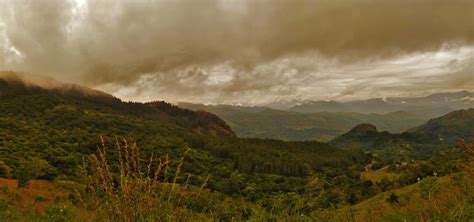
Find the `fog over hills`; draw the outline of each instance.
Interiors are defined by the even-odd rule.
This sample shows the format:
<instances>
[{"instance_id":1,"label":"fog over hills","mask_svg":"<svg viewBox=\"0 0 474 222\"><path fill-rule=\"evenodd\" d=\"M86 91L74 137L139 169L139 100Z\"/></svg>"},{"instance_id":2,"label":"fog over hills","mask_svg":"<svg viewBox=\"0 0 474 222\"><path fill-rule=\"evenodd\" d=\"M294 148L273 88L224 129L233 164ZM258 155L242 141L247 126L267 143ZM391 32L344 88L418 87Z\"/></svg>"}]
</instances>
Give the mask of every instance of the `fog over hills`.
<instances>
[{"instance_id":1,"label":"fog over hills","mask_svg":"<svg viewBox=\"0 0 474 222\"><path fill-rule=\"evenodd\" d=\"M381 114L390 112L403 111L419 114L427 115L430 117L440 116L454 110L463 109L474 107L474 92L464 91L458 91L460 92L438 93L423 97L398 97L376 98L372 99L343 102L331 101L320 101L302 102L287 109L290 111L311 113L314 112L349 112L372 113L377 113Z\"/></svg>"}]
</instances>

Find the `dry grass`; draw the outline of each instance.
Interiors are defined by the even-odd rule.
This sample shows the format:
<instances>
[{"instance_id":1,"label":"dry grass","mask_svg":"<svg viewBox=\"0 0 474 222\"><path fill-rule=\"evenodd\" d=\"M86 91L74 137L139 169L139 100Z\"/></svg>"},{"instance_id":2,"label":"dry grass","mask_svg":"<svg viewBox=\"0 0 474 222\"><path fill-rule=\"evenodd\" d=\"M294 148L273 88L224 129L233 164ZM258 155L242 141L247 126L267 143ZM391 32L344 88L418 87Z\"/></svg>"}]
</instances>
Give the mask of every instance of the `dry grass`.
<instances>
[{"instance_id":1,"label":"dry grass","mask_svg":"<svg viewBox=\"0 0 474 222\"><path fill-rule=\"evenodd\" d=\"M467 162L465 163L461 166L467 174L469 177L474 178L474 170L472 166L474 165L474 135L473 135L471 140L472 142L471 143L467 143L463 140L459 140L458 143L458 147L459 147L464 151L466 158Z\"/></svg>"},{"instance_id":2,"label":"dry grass","mask_svg":"<svg viewBox=\"0 0 474 222\"><path fill-rule=\"evenodd\" d=\"M388 173L386 169L382 169L380 170L365 172L361 172L361 179L366 180L368 180L374 182L374 183L382 181L384 179L391 181L396 180L400 175L396 173L389 172Z\"/></svg>"},{"instance_id":3,"label":"dry grass","mask_svg":"<svg viewBox=\"0 0 474 222\"><path fill-rule=\"evenodd\" d=\"M399 221L407 220L420 221L445 220L451 218L463 218L467 215L458 215L459 211L464 207L464 202L468 201L464 194L465 188L457 183L458 177L452 178L448 176L437 178L428 178L419 183L383 193L358 204L354 207L356 211L355 217L355 221L384 221L388 220ZM395 193L398 196L399 204L391 204L386 200L391 193ZM422 183L429 183L429 187Z\"/></svg>"},{"instance_id":4,"label":"dry grass","mask_svg":"<svg viewBox=\"0 0 474 222\"><path fill-rule=\"evenodd\" d=\"M0 200L5 201L12 204L19 209L34 210L30 213L41 214L46 209L52 205L56 200L61 199L66 199L67 195L66 191L55 184L48 181L42 180L31 180L28 187L22 188L17 188L17 180L0 178Z\"/></svg>"},{"instance_id":5,"label":"dry grass","mask_svg":"<svg viewBox=\"0 0 474 222\"><path fill-rule=\"evenodd\" d=\"M84 162L87 175L87 189L90 194L94 204L92 207L98 209L102 213L101 217L105 217L112 221L137 221L160 220L179 220L183 217L187 210L186 205L193 199L198 198L205 185L205 182L198 191L190 192L188 184L191 174L186 174L182 175L181 171L183 164L184 157L189 150L184 154L180 161L173 162L167 155L164 159L154 157L153 153L144 163L140 158L138 146L134 143L130 145L126 140L120 141L116 139L117 157L116 165L110 165L106 145L102 137L102 145L98 150L98 155L91 155L89 159ZM178 179L184 179L186 183L180 184L176 183Z\"/></svg>"},{"instance_id":6,"label":"dry grass","mask_svg":"<svg viewBox=\"0 0 474 222\"><path fill-rule=\"evenodd\" d=\"M383 193L358 204L354 207L356 212L354 220L357 221L470 221L474 219L474 168L474 143L470 143L460 140L458 146L465 152L466 161L461 164L462 172L443 177L433 177L425 178L418 183L394 190ZM395 193L399 198L399 204L390 204L386 199L391 193Z\"/></svg>"}]
</instances>

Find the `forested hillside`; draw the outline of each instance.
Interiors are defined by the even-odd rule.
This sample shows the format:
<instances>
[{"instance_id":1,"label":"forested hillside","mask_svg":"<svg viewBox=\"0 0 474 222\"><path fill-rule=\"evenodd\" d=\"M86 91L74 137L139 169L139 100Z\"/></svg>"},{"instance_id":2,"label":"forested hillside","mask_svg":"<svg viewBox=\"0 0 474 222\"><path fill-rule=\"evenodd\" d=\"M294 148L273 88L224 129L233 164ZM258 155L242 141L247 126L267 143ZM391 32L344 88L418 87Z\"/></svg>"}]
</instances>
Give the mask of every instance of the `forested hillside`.
<instances>
[{"instance_id":1,"label":"forested hillside","mask_svg":"<svg viewBox=\"0 0 474 222\"><path fill-rule=\"evenodd\" d=\"M177 159L188 149L192 149L185 161L184 170L195 175L191 180L191 184L200 185L207 176L212 176L207 187L229 194L240 193L251 185L253 191L247 195L265 196L270 193L303 189L306 182L306 177L316 170L331 171L330 177L336 177L350 171L349 167L367 162L368 158L364 153L357 151L344 151L327 144L318 142L297 142L287 143L275 140L243 139L236 138L228 126L220 119L214 115L203 111L196 112L179 108L163 102L143 103L126 103L105 94L76 86L59 87L47 89L24 82L17 78L0 80L0 159L5 168L11 169L10 176L21 180L63 178L74 179L78 177L83 156L95 153L100 143L99 136L104 135L111 155L115 155L115 138L136 141L144 157L153 153L163 156L169 153ZM351 183L359 183L357 176L353 176Z\"/></svg>"},{"instance_id":2,"label":"forested hillside","mask_svg":"<svg viewBox=\"0 0 474 222\"><path fill-rule=\"evenodd\" d=\"M455 142L460 137L467 140L474 134L474 109L469 109L465 110L461 110L455 111L443 116L429 120L428 122L422 125L409 130L407 132L421 133L435 135L441 140L451 143Z\"/></svg>"}]
</instances>

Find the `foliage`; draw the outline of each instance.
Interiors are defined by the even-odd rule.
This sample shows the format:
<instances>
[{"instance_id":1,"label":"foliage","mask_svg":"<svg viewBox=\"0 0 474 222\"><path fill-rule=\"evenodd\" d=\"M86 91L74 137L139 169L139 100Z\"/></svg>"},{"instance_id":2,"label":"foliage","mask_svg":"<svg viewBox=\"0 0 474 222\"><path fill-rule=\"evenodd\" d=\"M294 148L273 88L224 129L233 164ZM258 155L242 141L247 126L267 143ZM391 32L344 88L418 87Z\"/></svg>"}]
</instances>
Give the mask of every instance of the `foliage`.
<instances>
[{"instance_id":1,"label":"foliage","mask_svg":"<svg viewBox=\"0 0 474 222\"><path fill-rule=\"evenodd\" d=\"M2 161L0 161L0 177L6 178L10 178L11 176L11 170L12 172L11 168Z\"/></svg>"},{"instance_id":2,"label":"foliage","mask_svg":"<svg viewBox=\"0 0 474 222\"><path fill-rule=\"evenodd\" d=\"M387 199L387 201L391 204L398 204L398 202L399 204L398 197L395 193L391 193Z\"/></svg>"},{"instance_id":3,"label":"foliage","mask_svg":"<svg viewBox=\"0 0 474 222\"><path fill-rule=\"evenodd\" d=\"M46 160L35 157L31 157L18 163L21 165L16 169L15 176L18 180L18 187L24 187L28 185L28 181L31 179L41 178L46 179L53 179L55 176L55 172L57 170L53 168Z\"/></svg>"},{"instance_id":4,"label":"foliage","mask_svg":"<svg viewBox=\"0 0 474 222\"><path fill-rule=\"evenodd\" d=\"M43 215L42 218L42 220L50 222L66 222L71 220L71 214L66 206L54 205L50 207L49 207Z\"/></svg>"}]
</instances>

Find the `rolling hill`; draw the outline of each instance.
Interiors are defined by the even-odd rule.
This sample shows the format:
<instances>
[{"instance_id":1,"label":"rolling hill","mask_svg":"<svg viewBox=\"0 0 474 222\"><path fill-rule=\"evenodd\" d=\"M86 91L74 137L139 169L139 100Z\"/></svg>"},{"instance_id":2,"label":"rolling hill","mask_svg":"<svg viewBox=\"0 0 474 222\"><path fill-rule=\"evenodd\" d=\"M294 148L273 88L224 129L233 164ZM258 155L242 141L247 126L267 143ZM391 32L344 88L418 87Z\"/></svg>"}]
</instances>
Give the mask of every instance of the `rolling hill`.
<instances>
[{"instance_id":1,"label":"rolling hill","mask_svg":"<svg viewBox=\"0 0 474 222\"><path fill-rule=\"evenodd\" d=\"M428 157L441 148L446 147L451 147L455 145L458 139L463 139L469 142L473 136L474 128L474 109L467 110L460 110L449 113L441 117L429 120L424 124L406 131L407 132L393 134L386 131L379 132L374 125L368 124L359 124L352 129L330 141L330 144L343 148L362 148L366 150L384 150L385 154L390 155L394 155L403 152L407 153L411 152L418 153L414 155Z\"/></svg>"},{"instance_id":2,"label":"rolling hill","mask_svg":"<svg viewBox=\"0 0 474 222\"><path fill-rule=\"evenodd\" d=\"M359 124L353 128L349 131L341 135L330 141L330 143L344 148L384 149L390 147L407 147L419 144L428 144L441 145L439 138L434 135L414 132L406 132L395 134L390 133L386 131L377 131L377 129L374 125L368 124Z\"/></svg>"}]
</instances>

